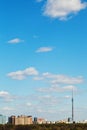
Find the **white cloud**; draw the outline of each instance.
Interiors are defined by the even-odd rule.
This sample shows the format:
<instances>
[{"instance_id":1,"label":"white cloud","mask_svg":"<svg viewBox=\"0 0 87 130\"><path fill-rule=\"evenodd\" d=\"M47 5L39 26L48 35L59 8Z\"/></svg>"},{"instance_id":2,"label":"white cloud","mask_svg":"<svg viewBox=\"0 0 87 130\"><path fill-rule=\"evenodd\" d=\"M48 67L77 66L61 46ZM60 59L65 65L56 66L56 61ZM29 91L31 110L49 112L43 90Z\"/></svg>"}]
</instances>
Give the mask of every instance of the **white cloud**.
<instances>
[{"instance_id":1,"label":"white cloud","mask_svg":"<svg viewBox=\"0 0 87 130\"><path fill-rule=\"evenodd\" d=\"M33 80L43 80L45 78L43 77L34 77Z\"/></svg>"},{"instance_id":2,"label":"white cloud","mask_svg":"<svg viewBox=\"0 0 87 130\"><path fill-rule=\"evenodd\" d=\"M60 84L58 83L65 84L79 84L83 82L83 78L81 76L77 77L70 77L66 75L50 74L52 73L47 72L42 74L44 75L43 76L46 78L51 79L51 83L54 84Z\"/></svg>"},{"instance_id":3,"label":"white cloud","mask_svg":"<svg viewBox=\"0 0 87 130\"><path fill-rule=\"evenodd\" d=\"M56 78L57 76L57 75L47 72L46 72L42 74L45 78Z\"/></svg>"},{"instance_id":4,"label":"white cloud","mask_svg":"<svg viewBox=\"0 0 87 130\"><path fill-rule=\"evenodd\" d=\"M54 49L51 47L41 47L36 50L37 53L46 52L52 51Z\"/></svg>"},{"instance_id":5,"label":"white cloud","mask_svg":"<svg viewBox=\"0 0 87 130\"><path fill-rule=\"evenodd\" d=\"M71 99L71 96L69 95L67 95L63 98L70 99Z\"/></svg>"},{"instance_id":6,"label":"white cloud","mask_svg":"<svg viewBox=\"0 0 87 130\"><path fill-rule=\"evenodd\" d=\"M30 107L31 105L32 107L32 103L28 102L25 104Z\"/></svg>"},{"instance_id":7,"label":"white cloud","mask_svg":"<svg viewBox=\"0 0 87 130\"><path fill-rule=\"evenodd\" d=\"M48 16L52 18L59 18L61 20L67 19L70 15L78 13L79 11L86 8L87 6L87 2L82 2L82 0L47 0L44 10L44 15Z\"/></svg>"},{"instance_id":8,"label":"white cloud","mask_svg":"<svg viewBox=\"0 0 87 130\"><path fill-rule=\"evenodd\" d=\"M67 90L70 91L68 90L72 91L73 90L74 91L78 89L74 86L70 85L66 86L64 86L63 89L67 91Z\"/></svg>"},{"instance_id":9,"label":"white cloud","mask_svg":"<svg viewBox=\"0 0 87 130\"><path fill-rule=\"evenodd\" d=\"M0 98L5 101L8 102L13 101L15 97L16 96L12 96L9 92L5 91L0 91Z\"/></svg>"},{"instance_id":10,"label":"white cloud","mask_svg":"<svg viewBox=\"0 0 87 130\"><path fill-rule=\"evenodd\" d=\"M22 80L26 78L28 76L33 76L38 75L38 71L33 67L29 67L31 68L26 68L25 70L21 70L14 72L8 73L7 76L12 78L13 79Z\"/></svg>"},{"instance_id":11,"label":"white cloud","mask_svg":"<svg viewBox=\"0 0 87 130\"><path fill-rule=\"evenodd\" d=\"M41 92L67 92L72 91L73 88L73 91L77 91L77 87L72 85L66 85L68 86L63 85L65 86L53 85L49 87L39 88L38 91Z\"/></svg>"},{"instance_id":12,"label":"white cloud","mask_svg":"<svg viewBox=\"0 0 87 130\"><path fill-rule=\"evenodd\" d=\"M15 108L7 107L3 107L2 109L6 111L13 111L14 109Z\"/></svg>"},{"instance_id":13,"label":"white cloud","mask_svg":"<svg viewBox=\"0 0 87 130\"><path fill-rule=\"evenodd\" d=\"M62 75L58 75L60 76L56 76L58 77L51 82L54 84L59 84L57 83L68 84L79 84L83 82L83 79L79 77L70 77Z\"/></svg>"},{"instance_id":14,"label":"white cloud","mask_svg":"<svg viewBox=\"0 0 87 130\"><path fill-rule=\"evenodd\" d=\"M18 38L14 38L16 39L9 40L8 43L13 44L15 44L25 41Z\"/></svg>"},{"instance_id":15,"label":"white cloud","mask_svg":"<svg viewBox=\"0 0 87 130\"><path fill-rule=\"evenodd\" d=\"M5 98L10 94L6 91L0 91L0 97L5 97Z\"/></svg>"},{"instance_id":16,"label":"white cloud","mask_svg":"<svg viewBox=\"0 0 87 130\"><path fill-rule=\"evenodd\" d=\"M56 108L60 107L57 105L60 104L62 105L66 100L71 98L71 96L62 96L61 94L61 97L58 93L54 95L51 93L49 92L51 91L47 92L51 94L49 95L50 94L44 95L43 94L39 96L38 101L39 101L38 106L43 108L45 105L46 107L46 109L44 107L44 110L48 110L47 109L49 110L54 109L55 112ZM44 94L45 94L45 93L44 92ZM66 101L66 103L67 103L67 102Z\"/></svg>"},{"instance_id":17,"label":"white cloud","mask_svg":"<svg viewBox=\"0 0 87 130\"><path fill-rule=\"evenodd\" d=\"M14 72L11 72L7 74L7 76L12 78L13 79L23 80L25 77L25 76L22 71L18 71Z\"/></svg>"}]
</instances>

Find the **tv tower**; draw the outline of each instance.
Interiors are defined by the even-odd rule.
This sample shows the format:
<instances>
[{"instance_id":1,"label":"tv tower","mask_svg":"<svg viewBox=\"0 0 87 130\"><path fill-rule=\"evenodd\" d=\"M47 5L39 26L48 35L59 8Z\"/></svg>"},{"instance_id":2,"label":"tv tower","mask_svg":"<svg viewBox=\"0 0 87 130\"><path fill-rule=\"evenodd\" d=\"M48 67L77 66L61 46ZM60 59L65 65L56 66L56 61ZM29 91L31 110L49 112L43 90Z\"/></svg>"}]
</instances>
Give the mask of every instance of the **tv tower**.
<instances>
[{"instance_id":1,"label":"tv tower","mask_svg":"<svg viewBox=\"0 0 87 130\"><path fill-rule=\"evenodd\" d=\"M72 103L72 124L74 121L74 104L73 91L73 87L72 90L72 101L71 99Z\"/></svg>"}]
</instances>

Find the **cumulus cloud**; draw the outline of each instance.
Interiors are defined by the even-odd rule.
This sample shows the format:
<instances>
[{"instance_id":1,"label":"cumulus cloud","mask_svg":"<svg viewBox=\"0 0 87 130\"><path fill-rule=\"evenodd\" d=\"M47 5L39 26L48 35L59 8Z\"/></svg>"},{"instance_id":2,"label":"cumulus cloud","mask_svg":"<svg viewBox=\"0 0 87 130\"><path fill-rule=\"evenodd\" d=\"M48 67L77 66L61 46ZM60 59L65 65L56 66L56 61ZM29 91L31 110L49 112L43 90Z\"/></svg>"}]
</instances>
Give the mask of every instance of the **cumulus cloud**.
<instances>
[{"instance_id":1,"label":"cumulus cloud","mask_svg":"<svg viewBox=\"0 0 87 130\"><path fill-rule=\"evenodd\" d=\"M82 76L75 77L71 77L66 75L60 74L54 74L47 72L40 74L39 73L36 69L37 68L31 67L27 68L23 70L20 70L13 72L8 73L7 76L13 79L22 80L26 78L28 76L33 76L33 80L38 80L36 81L43 80L47 80L48 81L52 84L56 85L57 84L70 84L68 85L75 84L79 84L83 83L84 80Z\"/></svg>"},{"instance_id":2,"label":"cumulus cloud","mask_svg":"<svg viewBox=\"0 0 87 130\"><path fill-rule=\"evenodd\" d=\"M36 52L38 53L45 52L49 52L53 50L53 48L51 47L41 47L37 49Z\"/></svg>"},{"instance_id":3,"label":"cumulus cloud","mask_svg":"<svg viewBox=\"0 0 87 130\"><path fill-rule=\"evenodd\" d=\"M7 91L0 91L0 97L7 97L9 94Z\"/></svg>"},{"instance_id":4,"label":"cumulus cloud","mask_svg":"<svg viewBox=\"0 0 87 130\"><path fill-rule=\"evenodd\" d=\"M41 92L68 92L74 90L72 91L77 91L77 87L72 85L66 85L68 86L63 85L65 86L53 85L49 87L39 88L38 91Z\"/></svg>"},{"instance_id":5,"label":"cumulus cloud","mask_svg":"<svg viewBox=\"0 0 87 130\"><path fill-rule=\"evenodd\" d=\"M11 44L15 44L25 41L18 38L14 38L16 39L12 39L7 42Z\"/></svg>"},{"instance_id":6,"label":"cumulus cloud","mask_svg":"<svg viewBox=\"0 0 87 130\"><path fill-rule=\"evenodd\" d=\"M13 79L22 80L26 78L28 76L33 76L38 75L38 71L33 67L28 67L30 68L26 68L26 69L13 72L8 73L7 76Z\"/></svg>"},{"instance_id":7,"label":"cumulus cloud","mask_svg":"<svg viewBox=\"0 0 87 130\"><path fill-rule=\"evenodd\" d=\"M44 10L44 15L48 16L52 18L60 18L58 19L62 20L66 19L73 14L75 14L84 9L87 7L87 2L82 2L82 0L47 0Z\"/></svg>"},{"instance_id":8,"label":"cumulus cloud","mask_svg":"<svg viewBox=\"0 0 87 130\"><path fill-rule=\"evenodd\" d=\"M77 77L70 77L66 75L50 74L52 73L47 72L42 74L44 75L43 76L46 78L51 79L51 83L54 84L60 84L58 83L65 84L79 84L83 82L83 78L81 76Z\"/></svg>"},{"instance_id":9,"label":"cumulus cloud","mask_svg":"<svg viewBox=\"0 0 87 130\"><path fill-rule=\"evenodd\" d=\"M58 75L60 76L56 76L58 77L51 82L54 84L60 83L67 84L79 84L83 82L83 79L79 77L74 78L76 77L70 77L62 75Z\"/></svg>"},{"instance_id":10,"label":"cumulus cloud","mask_svg":"<svg viewBox=\"0 0 87 130\"><path fill-rule=\"evenodd\" d=\"M67 85L69 86L64 86L63 89L67 91L67 90L70 91L68 90L72 91L73 90L74 91L78 89L76 87L72 85Z\"/></svg>"},{"instance_id":11,"label":"cumulus cloud","mask_svg":"<svg viewBox=\"0 0 87 130\"><path fill-rule=\"evenodd\" d=\"M9 92L5 91L0 91L0 99L1 99L7 102L12 101L14 100L15 96L12 96Z\"/></svg>"}]
</instances>

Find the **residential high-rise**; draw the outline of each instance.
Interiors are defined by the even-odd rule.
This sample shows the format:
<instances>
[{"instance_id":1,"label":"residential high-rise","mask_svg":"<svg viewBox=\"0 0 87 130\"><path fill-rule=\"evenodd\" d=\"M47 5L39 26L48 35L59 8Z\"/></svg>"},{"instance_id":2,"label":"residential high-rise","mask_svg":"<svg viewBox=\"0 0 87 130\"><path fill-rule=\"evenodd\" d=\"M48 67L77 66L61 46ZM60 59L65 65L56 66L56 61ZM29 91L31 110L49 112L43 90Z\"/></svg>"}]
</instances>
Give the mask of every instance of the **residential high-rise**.
<instances>
[{"instance_id":1,"label":"residential high-rise","mask_svg":"<svg viewBox=\"0 0 87 130\"><path fill-rule=\"evenodd\" d=\"M0 114L0 124L6 124L6 116Z\"/></svg>"}]
</instances>

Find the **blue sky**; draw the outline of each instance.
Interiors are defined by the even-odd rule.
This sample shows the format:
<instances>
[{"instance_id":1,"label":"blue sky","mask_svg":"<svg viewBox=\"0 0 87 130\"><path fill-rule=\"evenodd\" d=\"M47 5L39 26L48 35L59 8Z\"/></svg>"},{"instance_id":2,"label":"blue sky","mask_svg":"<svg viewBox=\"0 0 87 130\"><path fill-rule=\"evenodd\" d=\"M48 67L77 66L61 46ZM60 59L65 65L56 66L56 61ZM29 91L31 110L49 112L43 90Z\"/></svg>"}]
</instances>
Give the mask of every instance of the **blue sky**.
<instances>
[{"instance_id":1,"label":"blue sky","mask_svg":"<svg viewBox=\"0 0 87 130\"><path fill-rule=\"evenodd\" d=\"M71 94L73 88L75 98L74 107L75 120L82 120L87 119L87 105L86 101L87 97L87 68L87 62L86 58L87 54L87 0L72 0L74 1L66 0L31 0L33 1L27 0L7 0L9 1L4 0L0 2L0 106L1 104L0 110L1 114L5 114L6 116L15 115L30 115L44 118L48 120L58 120L65 119L71 116Z\"/></svg>"}]
</instances>

